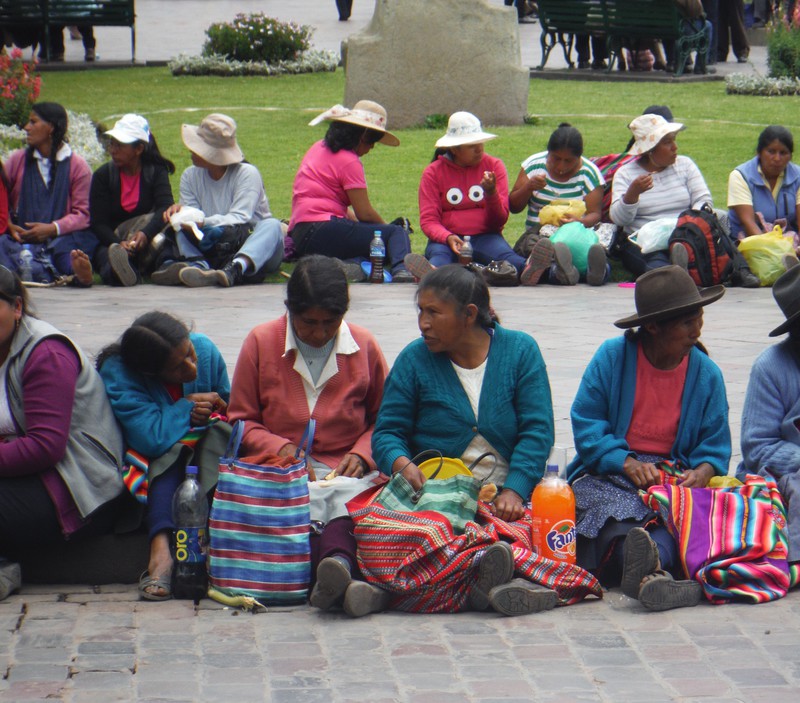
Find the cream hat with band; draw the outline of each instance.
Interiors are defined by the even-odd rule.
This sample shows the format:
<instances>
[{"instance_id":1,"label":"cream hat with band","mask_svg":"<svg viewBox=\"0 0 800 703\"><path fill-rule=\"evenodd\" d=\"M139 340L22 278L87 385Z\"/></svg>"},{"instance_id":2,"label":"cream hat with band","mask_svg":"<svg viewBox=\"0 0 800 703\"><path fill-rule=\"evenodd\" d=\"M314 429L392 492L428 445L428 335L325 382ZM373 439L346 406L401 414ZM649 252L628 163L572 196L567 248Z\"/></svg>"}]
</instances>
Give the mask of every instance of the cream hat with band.
<instances>
[{"instance_id":1,"label":"cream hat with band","mask_svg":"<svg viewBox=\"0 0 800 703\"><path fill-rule=\"evenodd\" d=\"M628 126L633 134L634 142L628 153L632 155L641 155L654 149L664 137L685 129L685 124L674 122L669 122L659 115L653 114L644 114L634 119Z\"/></svg>"},{"instance_id":2,"label":"cream hat with band","mask_svg":"<svg viewBox=\"0 0 800 703\"><path fill-rule=\"evenodd\" d=\"M196 154L209 163L216 166L226 166L244 161L244 155L236 142L236 122L229 116L217 113L213 113L204 118L198 126L186 124L182 125L182 138L185 145L190 151Z\"/></svg>"},{"instance_id":3,"label":"cream hat with band","mask_svg":"<svg viewBox=\"0 0 800 703\"><path fill-rule=\"evenodd\" d=\"M444 148L483 143L496 138L495 134L484 132L480 120L470 112L459 111L452 114L448 121L447 133L435 143L435 147Z\"/></svg>"},{"instance_id":4,"label":"cream hat with band","mask_svg":"<svg viewBox=\"0 0 800 703\"><path fill-rule=\"evenodd\" d=\"M105 132L105 136L109 137L122 144L132 144L138 141L149 143L150 135L150 131L148 122L143 116L136 114L130 113L125 115L117 121L112 129Z\"/></svg>"},{"instance_id":5,"label":"cream hat with band","mask_svg":"<svg viewBox=\"0 0 800 703\"><path fill-rule=\"evenodd\" d=\"M324 121L334 121L352 124L383 133L383 137L377 142L389 146L397 146L401 143L396 136L386 130L387 118L387 112L380 104L369 100L360 100L351 109L338 104L327 110L309 122L309 126L314 126Z\"/></svg>"}]
</instances>

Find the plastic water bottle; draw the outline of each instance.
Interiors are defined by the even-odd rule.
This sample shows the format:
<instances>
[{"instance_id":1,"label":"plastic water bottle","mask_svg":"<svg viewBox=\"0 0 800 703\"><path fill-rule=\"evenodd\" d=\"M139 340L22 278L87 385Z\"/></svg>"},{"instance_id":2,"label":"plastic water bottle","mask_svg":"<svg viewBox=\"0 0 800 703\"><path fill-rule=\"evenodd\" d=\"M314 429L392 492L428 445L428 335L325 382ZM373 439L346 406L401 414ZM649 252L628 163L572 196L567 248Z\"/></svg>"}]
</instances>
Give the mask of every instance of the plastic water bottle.
<instances>
[{"instance_id":1,"label":"plastic water bottle","mask_svg":"<svg viewBox=\"0 0 800 703\"><path fill-rule=\"evenodd\" d=\"M370 244L369 252L370 256L371 268L369 279L369 283L384 283L384 278L383 272L384 268L384 261L386 254L385 245L380 230L375 230L373 239Z\"/></svg>"},{"instance_id":2,"label":"plastic water bottle","mask_svg":"<svg viewBox=\"0 0 800 703\"><path fill-rule=\"evenodd\" d=\"M33 258L33 252L30 244L23 244L22 248L19 254L19 275L21 280L27 282L32 282L33 280L32 266Z\"/></svg>"},{"instance_id":3,"label":"plastic water bottle","mask_svg":"<svg viewBox=\"0 0 800 703\"><path fill-rule=\"evenodd\" d=\"M458 255L458 263L463 266L469 266L473 260L473 246L471 242L471 237L467 235L464 237L464 241Z\"/></svg>"},{"instance_id":4,"label":"plastic water bottle","mask_svg":"<svg viewBox=\"0 0 800 703\"><path fill-rule=\"evenodd\" d=\"M534 550L542 556L555 560L574 564L576 560L575 501L572 489L566 481L559 477L559 466L557 462L548 462L544 477L534 489L531 500L532 524L532 539Z\"/></svg>"},{"instance_id":5,"label":"plastic water bottle","mask_svg":"<svg viewBox=\"0 0 800 703\"><path fill-rule=\"evenodd\" d=\"M207 569L206 571L208 504L206 496L197 480L198 470L197 466L186 466L186 478L177 489L173 497L172 508L174 526L173 550L174 566L172 584L174 598L193 599L196 605L207 592Z\"/></svg>"}]
</instances>

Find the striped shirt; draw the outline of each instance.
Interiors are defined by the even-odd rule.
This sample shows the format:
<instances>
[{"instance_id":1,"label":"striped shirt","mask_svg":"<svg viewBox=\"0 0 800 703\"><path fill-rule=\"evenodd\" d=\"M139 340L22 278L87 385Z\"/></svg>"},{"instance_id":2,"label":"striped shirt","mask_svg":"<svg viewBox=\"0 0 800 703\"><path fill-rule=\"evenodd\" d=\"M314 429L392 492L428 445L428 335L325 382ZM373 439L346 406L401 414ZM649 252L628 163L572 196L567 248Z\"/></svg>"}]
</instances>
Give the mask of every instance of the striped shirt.
<instances>
[{"instance_id":1,"label":"striped shirt","mask_svg":"<svg viewBox=\"0 0 800 703\"><path fill-rule=\"evenodd\" d=\"M546 177L546 185L542 190L533 192L529 200L526 227L539 223L539 213L541 208L555 200L583 200L589 193L605 184L605 180L597 167L587 159L581 156L581 164L577 173L565 182L554 181L547 171L546 162L548 151L543 151L529 157L522 164L522 168L530 179L541 174Z\"/></svg>"}]
</instances>

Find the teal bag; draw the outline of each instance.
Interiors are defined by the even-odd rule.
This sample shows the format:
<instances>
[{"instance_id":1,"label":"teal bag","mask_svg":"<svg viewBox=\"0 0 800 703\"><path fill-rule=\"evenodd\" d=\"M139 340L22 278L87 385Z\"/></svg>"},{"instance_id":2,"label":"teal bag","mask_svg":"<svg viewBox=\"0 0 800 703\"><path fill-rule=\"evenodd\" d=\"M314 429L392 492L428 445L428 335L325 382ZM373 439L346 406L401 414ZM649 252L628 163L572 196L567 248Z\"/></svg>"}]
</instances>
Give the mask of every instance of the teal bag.
<instances>
[{"instance_id":1,"label":"teal bag","mask_svg":"<svg viewBox=\"0 0 800 703\"><path fill-rule=\"evenodd\" d=\"M550 238L552 243L562 242L570 249L574 265L582 276L586 275L588 264L588 250L593 245L599 243L599 237L593 229L587 228L580 222L570 222L559 227Z\"/></svg>"}]
</instances>

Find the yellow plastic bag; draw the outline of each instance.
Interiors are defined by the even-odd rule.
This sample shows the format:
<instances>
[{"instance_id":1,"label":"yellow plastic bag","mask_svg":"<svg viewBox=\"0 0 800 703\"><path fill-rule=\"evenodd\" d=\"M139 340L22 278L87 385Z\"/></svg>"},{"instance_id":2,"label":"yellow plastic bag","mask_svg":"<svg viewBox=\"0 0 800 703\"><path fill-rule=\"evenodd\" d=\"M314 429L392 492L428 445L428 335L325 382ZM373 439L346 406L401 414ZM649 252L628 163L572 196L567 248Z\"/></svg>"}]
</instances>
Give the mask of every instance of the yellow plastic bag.
<instances>
[{"instance_id":1,"label":"yellow plastic bag","mask_svg":"<svg viewBox=\"0 0 800 703\"><path fill-rule=\"evenodd\" d=\"M565 214L573 215L578 220L586 214L586 207L583 200L555 200L541 208L539 215L541 225L550 225L560 226L562 223L562 219Z\"/></svg>"},{"instance_id":2,"label":"yellow plastic bag","mask_svg":"<svg viewBox=\"0 0 800 703\"><path fill-rule=\"evenodd\" d=\"M759 279L762 286L772 286L775 281L786 270L781 258L787 254L794 254L792 238L783 236L781 227L776 225L771 232L747 237L739 243L739 250L744 256L751 270Z\"/></svg>"}]
</instances>

